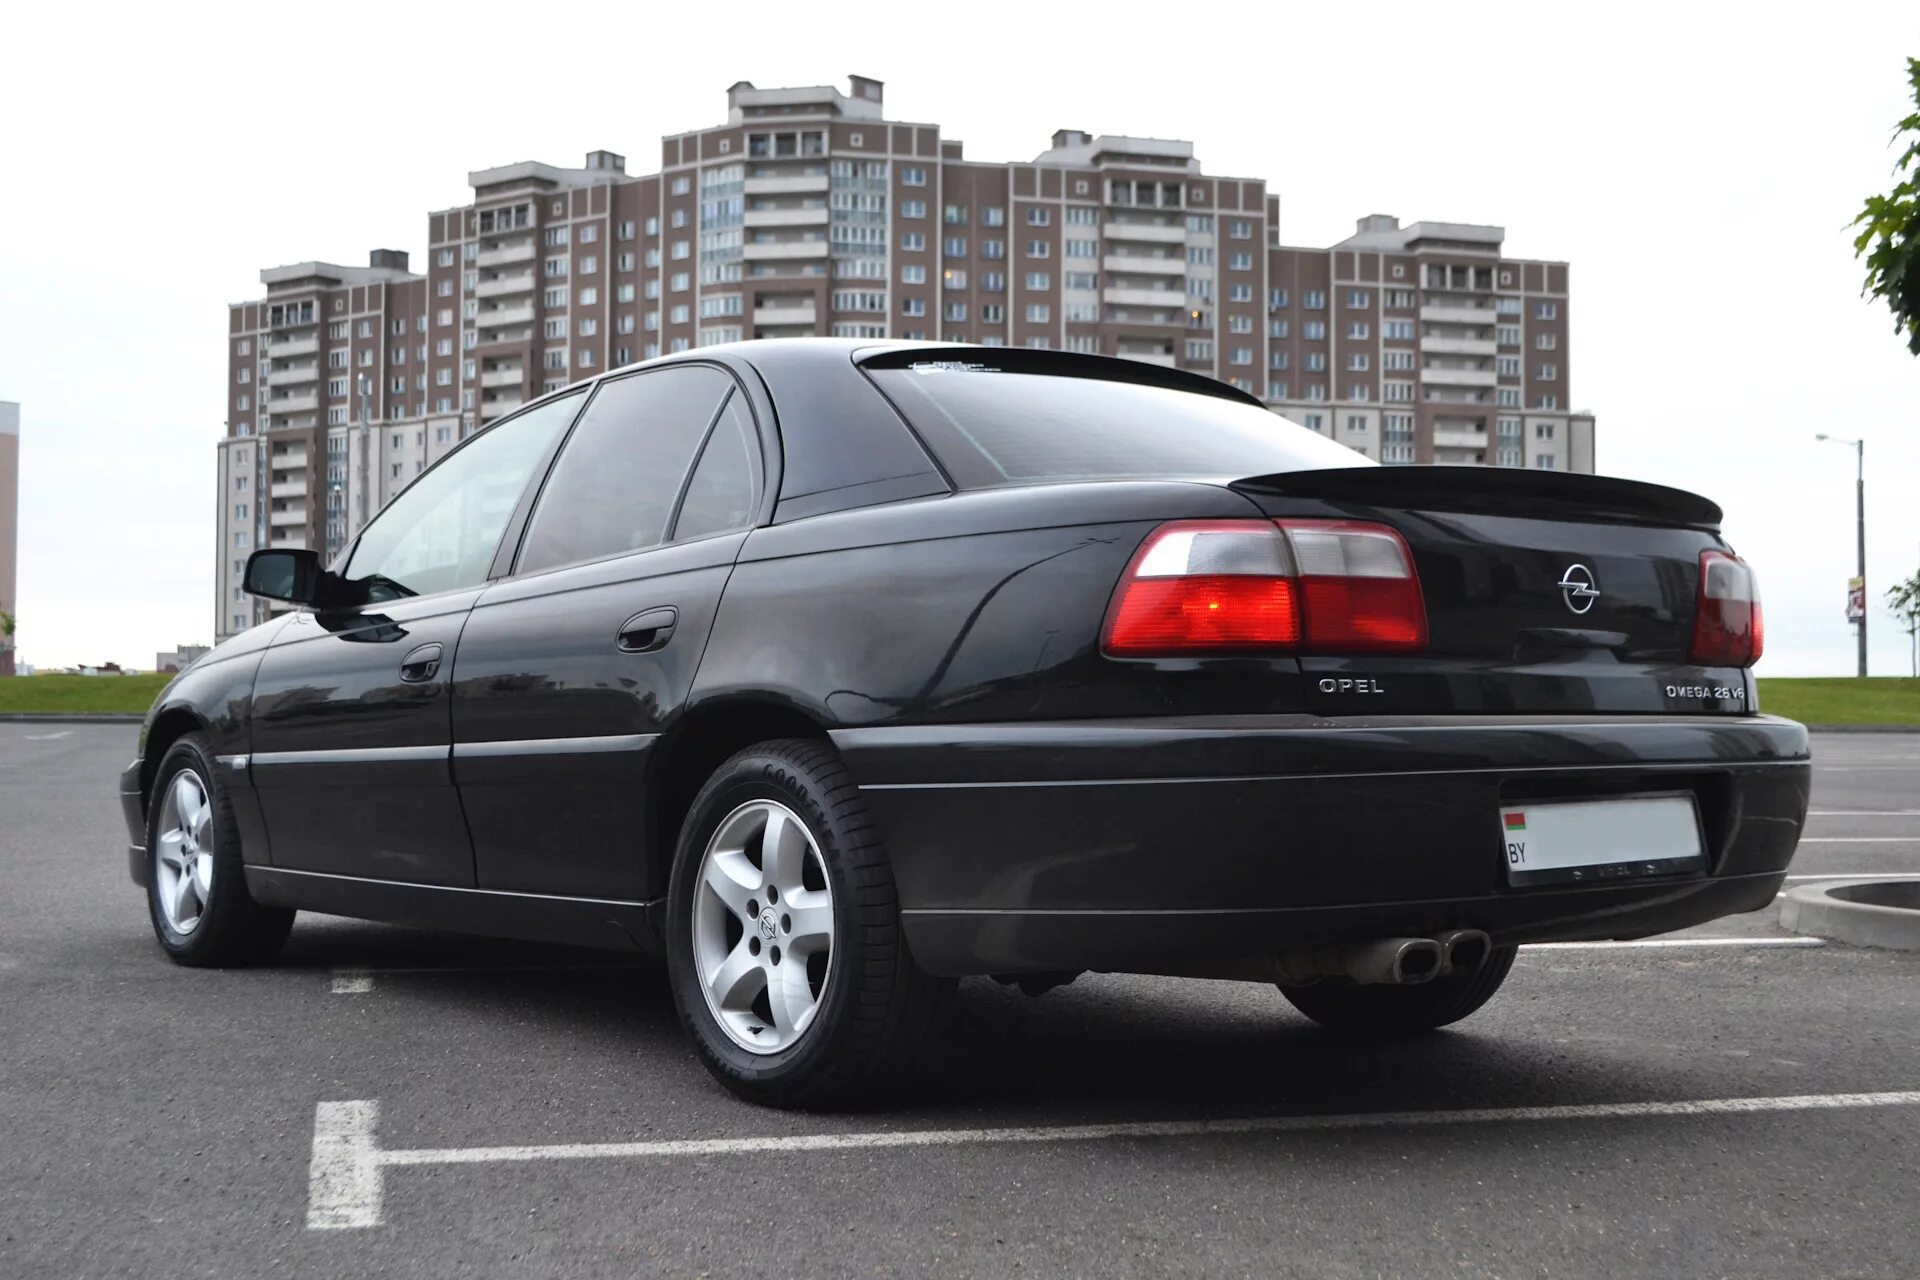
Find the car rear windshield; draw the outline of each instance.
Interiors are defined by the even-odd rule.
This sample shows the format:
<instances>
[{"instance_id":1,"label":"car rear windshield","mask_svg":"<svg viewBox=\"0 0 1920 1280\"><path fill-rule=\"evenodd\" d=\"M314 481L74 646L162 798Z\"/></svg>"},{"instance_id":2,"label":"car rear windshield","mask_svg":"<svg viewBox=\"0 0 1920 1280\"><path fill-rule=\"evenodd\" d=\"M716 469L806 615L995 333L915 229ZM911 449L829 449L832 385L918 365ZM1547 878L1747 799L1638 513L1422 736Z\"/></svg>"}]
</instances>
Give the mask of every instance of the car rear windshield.
<instances>
[{"instance_id":1,"label":"car rear windshield","mask_svg":"<svg viewBox=\"0 0 1920 1280\"><path fill-rule=\"evenodd\" d=\"M1241 478L1291 471L1367 465L1362 455L1252 404L1203 391L1039 370L1006 367L943 355L866 370L961 487L1139 478Z\"/></svg>"}]
</instances>

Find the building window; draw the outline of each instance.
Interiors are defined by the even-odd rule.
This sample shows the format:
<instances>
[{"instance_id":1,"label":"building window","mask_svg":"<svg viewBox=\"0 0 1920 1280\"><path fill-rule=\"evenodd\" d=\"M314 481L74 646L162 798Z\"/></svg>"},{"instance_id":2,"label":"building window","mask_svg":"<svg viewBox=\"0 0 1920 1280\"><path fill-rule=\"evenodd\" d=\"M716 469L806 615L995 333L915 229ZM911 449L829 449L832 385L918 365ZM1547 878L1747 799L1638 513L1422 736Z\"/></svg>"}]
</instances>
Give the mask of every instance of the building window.
<instances>
[{"instance_id":1,"label":"building window","mask_svg":"<svg viewBox=\"0 0 1920 1280\"><path fill-rule=\"evenodd\" d=\"M1282 288L1271 288L1269 294L1268 304L1270 308L1278 309L1287 308L1289 301L1288 291Z\"/></svg>"},{"instance_id":2,"label":"building window","mask_svg":"<svg viewBox=\"0 0 1920 1280\"><path fill-rule=\"evenodd\" d=\"M943 255L952 258L961 258L967 255L967 239L963 237L947 237L943 243Z\"/></svg>"},{"instance_id":3,"label":"building window","mask_svg":"<svg viewBox=\"0 0 1920 1280\"><path fill-rule=\"evenodd\" d=\"M1250 253L1242 252L1236 252L1229 257L1229 270L1250 270L1252 265L1252 257Z\"/></svg>"},{"instance_id":4,"label":"building window","mask_svg":"<svg viewBox=\"0 0 1920 1280\"><path fill-rule=\"evenodd\" d=\"M927 169L917 166L901 166L898 170L902 186L923 187L927 185Z\"/></svg>"},{"instance_id":5,"label":"building window","mask_svg":"<svg viewBox=\"0 0 1920 1280\"><path fill-rule=\"evenodd\" d=\"M1551 453L1536 454L1534 464L1537 469L1548 470L1555 470L1557 465L1555 455Z\"/></svg>"},{"instance_id":6,"label":"building window","mask_svg":"<svg viewBox=\"0 0 1920 1280\"><path fill-rule=\"evenodd\" d=\"M907 297L902 299L901 308L901 315L913 317L926 316L926 300L918 297Z\"/></svg>"},{"instance_id":7,"label":"building window","mask_svg":"<svg viewBox=\"0 0 1920 1280\"><path fill-rule=\"evenodd\" d=\"M1308 321L1303 326L1303 335L1306 340L1313 341L1323 341L1326 336L1326 324L1321 321Z\"/></svg>"},{"instance_id":8,"label":"building window","mask_svg":"<svg viewBox=\"0 0 1920 1280\"><path fill-rule=\"evenodd\" d=\"M1025 255L1031 258L1049 258L1051 245L1048 241L1035 239L1026 242Z\"/></svg>"},{"instance_id":9,"label":"building window","mask_svg":"<svg viewBox=\"0 0 1920 1280\"><path fill-rule=\"evenodd\" d=\"M1324 291L1312 290L1303 293L1303 306L1308 309L1320 310L1326 308L1326 295Z\"/></svg>"},{"instance_id":10,"label":"building window","mask_svg":"<svg viewBox=\"0 0 1920 1280\"><path fill-rule=\"evenodd\" d=\"M1351 371L1368 371L1370 360L1367 354L1355 352L1349 354L1347 369Z\"/></svg>"},{"instance_id":11,"label":"building window","mask_svg":"<svg viewBox=\"0 0 1920 1280\"><path fill-rule=\"evenodd\" d=\"M1557 318L1557 303L1544 301L1537 304L1535 310L1535 318L1541 320L1551 320Z\"/></svg>"},{"instance_id":12,"label":"building window","mask_svg":"<svg viewBox=\"0 0 1920 1280\"><path fill-rule=\"evenodd\" d=\"M1555 350L1557 346L1557 335L1553 333L1541 333L1536 335L1536 350Z\"/></svg>"},{"instance_id":13,"label":"building window","mask_svg":"<svg viewBox=\"0 0 1920 1280\"><path fill-rule=\"evenodd\" d=\"M1037 227L1048 226L1051 222L1051 210L1043 206L1028 206L1026 221L1028 225Z\"/></svg>"},{"instance_id":14,"label":"building window","mask_svg":"<svg viewBox=\"0 0 1920 1280\"><path fill-rule=\"evenodd\" d=\"M1229 318L1229 332L1236 334L1251 334L1253 330L1253 317L1245 315L1234 315Z\"/></svg>"},{"instance_id":15,"label":"building window","mask_svg":"<svg viewBox=\"0 0 1920 1280\"><path fill-rule=\"evenodd\" d=\"M1537 366L1535 376L1536 380L1549 381L1557 379L1557 365L1544 363Z\"/></svg>"},{"instance_id":16,"label":"building window","mask_svg":"<svg viewBox=\"0 0 1920 1280\"><path fill-rule=\"evenodd\" d=\"M1026 306L1025 317L1029 323L1041 324L1050 322L1050 308L1047 304L1037 303L1031 303Z\"/></svg>"},{"instance_id":17,"label":"building window","mask_svg":"<svg viewBox=\"0 0 1920 1280\"><path fill-rule=\"evenodd\" d=\"M926 216L927 206L925 201L919 200L902 200L899 205L900 216L904 218L920 219Z\"/></svg>"},{"instance_id":18,"label":"building window","mask_svg":"<svg viewBox=\"0 0 1920 1280\"><path fill-rule=\"evenodd\" d=\"M1251 237L1251 224L1248 220L1236 220L1229 221L1229 236L1233 239L1247 239Z\"/></svg>"},{"instance_id":19,"label":"building window","mask_svg":"<svg viewBox=\"0 0 1920 1280\"><path fill-rule=\"evenodd\" d=\"M1025 277L1025 288L1030 291L1045 291L1049 289L1051 278L1049 272L1029 272Z\"/></svg>"},{"instance_id":20,"label":"building window","mask_svg":"<svg viewBox=\"0 0 1920 1280\"><path fill-rule=\"evenodd\" d=\"M983 238L980 244L980 256L988 260L999 260L1005 257L1005 241L997 238Z\"/></svg>"},{"instance_id":21,"label":"building window","mask_svg":"<svg viewBox=\"0 0 1920 1280\"><path fill-rule=\"evenodd\" d=\"M1347 338L1351 340L1367 340L1370 335L1370 325L1366 322L1353 321L1348 324L1346 332Z\"/></svg>"},{"instance_id":22,"label":"building window","mask_svg":"<svg viewBox=\"0 0 1920 1280\"><path fill-rule=\"evenodd\" d=\"M906 252L915 252L924 251L926 247L926 238L923 232L903 232L901 238L901 249Z\"/></svg>"}]
</instances>

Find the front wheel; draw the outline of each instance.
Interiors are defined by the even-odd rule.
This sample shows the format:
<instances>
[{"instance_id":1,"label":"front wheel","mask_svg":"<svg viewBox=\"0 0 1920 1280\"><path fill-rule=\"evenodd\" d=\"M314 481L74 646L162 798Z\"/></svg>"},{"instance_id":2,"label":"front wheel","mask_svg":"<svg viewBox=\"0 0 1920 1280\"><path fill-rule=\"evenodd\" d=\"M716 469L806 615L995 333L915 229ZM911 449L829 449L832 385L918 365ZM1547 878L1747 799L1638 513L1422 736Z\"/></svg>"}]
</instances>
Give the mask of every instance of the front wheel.
<instances>
[{"instance_id":1,"label":"front wheel","mask_svg":"<svg viewBox=\"0 0 1920 1280\"><path fill-rule=\"evenodd\" d=\"M252 963L270 958L284 944L296 912L289 909L266 907L253 902L245 884L239 832L212 756L196 733L175 742L160 761L148 807L148 902L151 922L162 949L174 962L191 966L219 966Z\"/></svg>"},{"instance_id":2,"label":"front wheel","mask_svg":"<svg viewBox=\"0 0 1920 1280\"><path fill-rule=\"evenodd\" d=\"M785 740L762 743L736 754L718 769L693 802L682 829L669 890L667 939L670 980L678 1012L699 1057L722 1084L746 1100L774 1106L815 1107L841 1104L882 1091L906 1071L956 984L927 975L914 962L901 929L897 893L887 858L862 801L834 750L821 742Z\"/></svg>"},{"instance_id":3,"label":"front wheel","mask_svg":"<svg viewBox=\"0 0 1920 1280\"><path fill-rule=\"evenodd\" d=\"M1328 1028L1349 1034L1382 1037L1417 1035L1462 1020L1482 1007L1504 983L1517 954L1517 946L1493 947L1484 961L1472 971L1456 972L1415 985L1360 985L1332 982L1279 987L1285 998L1307 1017Z\"/></svg>"}]
</instances>

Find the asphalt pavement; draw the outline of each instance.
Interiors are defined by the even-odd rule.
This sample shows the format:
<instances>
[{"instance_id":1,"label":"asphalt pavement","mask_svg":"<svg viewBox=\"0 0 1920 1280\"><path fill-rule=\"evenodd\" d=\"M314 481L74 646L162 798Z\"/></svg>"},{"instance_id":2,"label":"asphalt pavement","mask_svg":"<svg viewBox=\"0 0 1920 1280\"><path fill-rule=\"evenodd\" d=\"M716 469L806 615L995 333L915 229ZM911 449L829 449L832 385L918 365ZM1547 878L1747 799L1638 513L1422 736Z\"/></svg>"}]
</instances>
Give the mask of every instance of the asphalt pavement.
<instances>
[{"instance_id":1,"label":"asphalt pavement","mask_svg":"<svg viewBox=\"0 0 1920 1280\"><path fill-rule=\"evenodd\" d=\"M253 971L186 971L162 959L126 870L113 778L132 750L131 726L0 724L0 1277L850 1275L1557 1276L1915 1276L1920 1252L1920 956L1816 944L1781 931L1774 910L1720 921L1651 945L1527 949L1493 1004L1457 1029L1409 1045L1355 1045L1319 1034L1270 989L1240 984L1092 976L1036 999L984 981L964 984L958 1016L905 1096L868 1113L816 1116L754 1110L718 1090L684 1047L660 971L620 957L303 916L278 964ZM1813 811L1796 876L1920 873L1920 735L1820 736Z\"/></svg>"}]
</instances>

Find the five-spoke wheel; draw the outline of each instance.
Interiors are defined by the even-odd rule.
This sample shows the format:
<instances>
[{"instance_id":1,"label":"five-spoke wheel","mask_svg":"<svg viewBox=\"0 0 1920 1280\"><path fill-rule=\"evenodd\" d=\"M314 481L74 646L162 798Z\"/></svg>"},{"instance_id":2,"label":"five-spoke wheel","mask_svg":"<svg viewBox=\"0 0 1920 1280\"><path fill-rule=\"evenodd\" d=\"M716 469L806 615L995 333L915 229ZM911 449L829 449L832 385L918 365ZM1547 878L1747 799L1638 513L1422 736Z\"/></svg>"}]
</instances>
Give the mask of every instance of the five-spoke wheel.
<instances>
[{"instance_id":1,"label":"five-spoke wheel","mask_svg":"<svg viewBox=\"0 0 1920 1280\"><path fill-rule=\"evenodd\" d=\"M834 922L832 893L818 846L802 820L786 805L774 800L752 800L737 807L723 819L706 846L693 903L693 950L697 974L711 1013L735 1043L753 1053L773 1054L791 1045L811 1025L832 972Z\"/></svg>"},{"instance_id":2,"label":"five-spoke wheel","mask_svg":"<svg viewBox=\"0 0 1920 1280\"><path fill-rule=\"evenodd\" d=\"M161 798L155 849L156 888L159 905L169 927L179 935L190 935L199 924L211 898L215 864L215 837L212 827L212 804L205 781L190 767L177 772Z\"/></svg>"}]
</instances>

